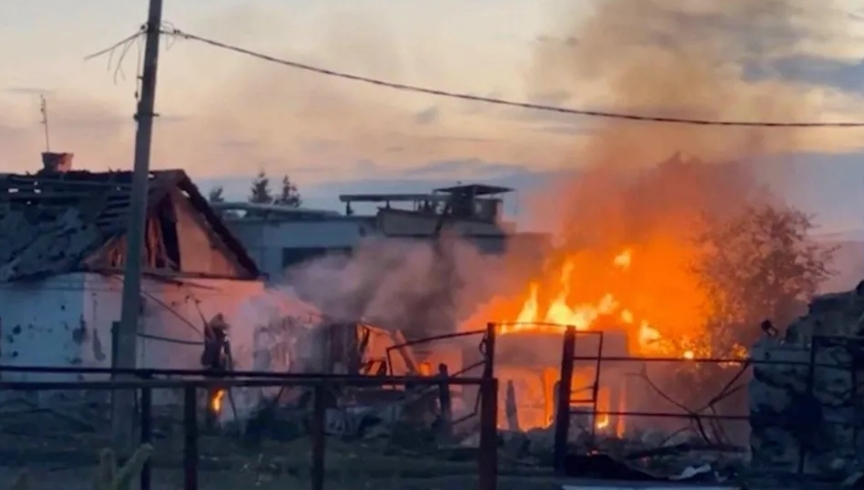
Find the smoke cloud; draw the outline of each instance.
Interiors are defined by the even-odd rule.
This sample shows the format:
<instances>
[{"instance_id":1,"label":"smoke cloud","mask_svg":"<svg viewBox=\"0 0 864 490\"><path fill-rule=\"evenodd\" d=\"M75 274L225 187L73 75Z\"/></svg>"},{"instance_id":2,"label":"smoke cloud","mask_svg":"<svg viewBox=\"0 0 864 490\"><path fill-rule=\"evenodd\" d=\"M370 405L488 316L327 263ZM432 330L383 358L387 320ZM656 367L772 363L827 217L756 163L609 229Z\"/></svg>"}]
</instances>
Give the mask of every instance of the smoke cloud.
<instances>
[{"instance_id":1,"label":"smoke cloud","mask_svg":"<svg viewBox=\"0 0 864 490\"><path fill-rule=\"evenodd\" d=\"M641 321L655 325L664 337L698 339L709 299L692 267L700 254L693 241L704 223L704 214L723 215L760 200L777 199L759 183L765 172L758 163L760 157L796 151L820 130L791 128L697 126L606 120L599 123L591 136L576 142L568 153L560 155L562 165L580 169L545 191L532 208L538 218L555 224L562 246L548 258L546 271L539 277L541 312L549 311L564 290L568 304L597 304L604 295L612 293L633 320L633 339ZM802 86L768 79L760 81L748 76L747 69L788 54L807 32L824 32L831 17L819 15L795 0L700 2L680 0L606 0L585 18L576 11L556 12L547 36L537 46L530 82L535 93L568 93L592 106L614 111L711 120L768 121L820 120L821 104ZM611 266L613 256L630 249L634 260L624 275ZM500 306L487 314L503 312Z\"/></svg>"},{"instance_id":2,"label":"smoke cloud","mask_svg":"<svg viewBox=\"0 0 864 490\"><path fill-rule=\"evenodd\" d=\"M821 133L814 129L694 126L607 120L599 122L589 137L580 137L569 151L560 155L560 163L580 170L545 191L531 208L539 221L555 223L562 247L548 259L541 281L548 288L541 300L551 301L563 282L569 282L570 301L592 303L611 290L638 316L674 335L698 324L706 299L690 269L696 253L692 241L704 213L721 214L761 199L773 199L758 181L758 157L794 151ZM747 68L788 54L807 32L824 31L833 18L809 10L802 1L789 0L709 2L695 3L683 0L605 0L585 18L575 11L553 12L548 32L538 44L528 82L533 93L562 93L608 110L702 119L756 121L819 120L822 101L812 96L808 88L769 79L748 79ZM505 271L463 244L454 245L454 276L443 276L432 248L427 244L380 241L364 245L353 257L319 260L288 273L297 290L330 315L368 320L398 327L414 324L448 325L461 320L513 320L521 307L521 299L501 300L511 291L500 278ZM613 257L624 249L634 249L634 263L625 278L604 271ZM570 261L571 277L561 278L562 265ZM511 255L500 262L523 262L527 258ZM452 291L454 299L440 295L444 289ZM497 277L489 281L491 269ZM668 299L676 298L674 309Z\"/></svg>"},{"instance_id":3,"label":"smoke cloud","mask_svg":"<svg viewBox=\"0 0 864 490\"><path fill-rule=\"evenodd\" d=\"M474 245L454 237L443 236L438 251L431 241L391 239L370 239L364 242L349 256L332 256L302 264L286 271L288 282L299 296L318 306L329 317L337 321L353 321L362 320L386 328L403 330L408 336L425 336L453 332L456 324L472 313L478 304L500 289L501 279L501 260L482 255Z\"/></svg>"},{"instance_id":4,"label":"smoke cloud","mask_svg":"<svg viewBox=\"0 0 864 490\"><path fill-rule=\"evenodd\" d=\"M562 91L573 94L585 93L592 106L637 113L700 119L755 121L787 121L820 120L823 116L822 102L808 88L789 82L769 79L758 81L747 72L788 53L790 48L812 31L824 31L825 25L813 26L831 19L803 7L804 2L793 0L694 2L682 0L650 0L643 2L611 0L597 3L596 9L586 20L577 19L576 15L559 15L553 30L561 33L538 46L532 80L537 92ZM741 159L766 153L794 151L808 138L819 137L820 130L740 127L705 127L631 122L605 121L600 131L577 156L586 163L608 166L633 166L656 162L679 150L709 160Z\"/></svg>"}]
</instances>

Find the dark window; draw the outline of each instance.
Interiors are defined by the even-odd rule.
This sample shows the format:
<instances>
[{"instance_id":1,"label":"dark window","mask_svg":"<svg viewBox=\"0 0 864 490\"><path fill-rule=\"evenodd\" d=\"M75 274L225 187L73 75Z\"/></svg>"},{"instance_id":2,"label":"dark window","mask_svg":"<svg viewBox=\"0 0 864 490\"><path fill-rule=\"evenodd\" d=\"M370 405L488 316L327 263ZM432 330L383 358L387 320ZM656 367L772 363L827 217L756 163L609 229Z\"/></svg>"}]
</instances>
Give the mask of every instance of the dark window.
<instances>
[{"instance_id":1,"label":"dark window","mask_svg":"<svg viewBox=\"0 0 864 490\"><path fill-rule=\"evenodd\" d=\"M319 258L330 255L347 255L351 253L351 248L299 247L297 248L283 248L282 257L282 267L285 268L293 266Z\"/></svg>"}]
</instances>

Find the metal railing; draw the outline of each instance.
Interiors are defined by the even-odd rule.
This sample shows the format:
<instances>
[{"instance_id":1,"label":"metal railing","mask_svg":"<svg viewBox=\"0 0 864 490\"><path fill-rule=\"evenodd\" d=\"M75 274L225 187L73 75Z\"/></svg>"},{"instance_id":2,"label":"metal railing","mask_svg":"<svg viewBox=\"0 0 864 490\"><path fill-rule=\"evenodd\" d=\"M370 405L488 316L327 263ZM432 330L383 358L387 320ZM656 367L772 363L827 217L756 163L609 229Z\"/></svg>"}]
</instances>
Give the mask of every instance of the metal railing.
<instances>
[{"instance_id":1,"label":"metal railing","mask_svg":"<svg viewBox=\"0 0 864 490\"><path fill-rule=\"evenodd\" d=\"M299 387L311 390L313 395L310 425L311 451L309 458L310 489L318 490L324 489L326 470L326 406L327 391L333 389L370 387L423 386L444 387L449 393L449 387L455 385L479 387L481 403L480 436L476 467L480 490L495 490L497 474L497 380L490 376L478 377L396 376L361 376L237 371L228 373L220 379L208 378L209 372L200 370L154 369L121 369L74 367L14 366L0 366L0 393L58 391L64 392L134 390L138 392L139 408L137 416L141 444L150 444L153 440L153 391L161 389L178 389L183 391L182 404L183 446L182 461L184 490L197 490L199 486L201 410L197 397L202 390L238 388ZM122 379L58 381L16 381L7 379L12 372L21 375L80 375L92 377L98 375ZM150 490L152 482L152 466L148 462L140 476L141 490Z\"/></svg>"}]
</instances>

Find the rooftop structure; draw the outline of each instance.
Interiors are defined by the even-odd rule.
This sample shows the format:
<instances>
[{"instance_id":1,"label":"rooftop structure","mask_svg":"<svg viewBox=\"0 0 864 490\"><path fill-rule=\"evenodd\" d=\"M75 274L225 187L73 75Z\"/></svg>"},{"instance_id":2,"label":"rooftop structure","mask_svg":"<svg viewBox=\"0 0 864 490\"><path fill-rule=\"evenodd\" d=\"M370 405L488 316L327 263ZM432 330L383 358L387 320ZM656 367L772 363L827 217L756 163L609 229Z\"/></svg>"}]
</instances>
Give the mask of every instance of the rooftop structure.
<instances>
[{"instance_id":1,"label":"rooftop structure","mask_svg":"<svg viewBox=\"0 0 864 490\"><path fill-rule=\"evenodd\" d=\"M384 203L384 209L391 209L393 204L410 203L412 212L425 214L438 215L443 213L448 203L451 204L450 214L453 219L465 219L489 222L495 222L500 219L503 194L514 192L510 188L477 184L470 184L434 189L432 193L358 194L347 194L339 196L340 201L346 204L346 215L353 215L352 203Z\"/></svg>"}]
</instances>

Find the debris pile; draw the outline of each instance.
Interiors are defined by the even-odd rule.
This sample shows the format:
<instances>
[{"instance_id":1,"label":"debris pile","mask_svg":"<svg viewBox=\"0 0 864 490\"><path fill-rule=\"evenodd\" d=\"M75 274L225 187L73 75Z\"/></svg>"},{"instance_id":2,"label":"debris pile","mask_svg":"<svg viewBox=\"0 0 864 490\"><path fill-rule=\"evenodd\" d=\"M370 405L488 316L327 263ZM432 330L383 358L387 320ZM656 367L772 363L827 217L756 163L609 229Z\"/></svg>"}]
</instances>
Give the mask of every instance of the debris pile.
<instances>
[{"instance_id":1,"label":"debris pile","mask_svg":"<svg viewBox=\"0 0 864 490\"><path fill-rule=\"evenodd\" d=\"M753 377L749 387L750 397L752 466L757 469L841 479L861 468L864 440L860 429L864 427L864 395L859 379L864 373L864 340L861 335L864 330L864 282L853 291L819 296L810 303L808 313L789 326L784 338L768 336L760 340L751 351L754 364Z\"/></svg>"},{"instance_id":2,"label":"debris pile","mask_svg":"<svg viewBox=\"0 0 864 490\"><path fill-rule=\"evenodd\" d=\"M723 475L735 474L745 463L747 449L728 444L720 444L707 441L696 431L680 431L676 433L665 433L658 431L647 431L629 434L625 437L605 436L592 436L590 431L573 429L569 437L568 455L600 456L604 459L615 462L619 469L626 468L630 471L644 473L656 479L659 475L667 477L684 474L689 468L710 467L712 473ZM499 433L501 461L517 466L551 467L553 463L554 441L554 427L535 429L525 432L503 431ZM472 437L462 441L463 445L478 445L477 437ZM624 479L619 475L607 475L608 478Z\"/></svg>"}]
</instances>

